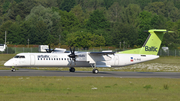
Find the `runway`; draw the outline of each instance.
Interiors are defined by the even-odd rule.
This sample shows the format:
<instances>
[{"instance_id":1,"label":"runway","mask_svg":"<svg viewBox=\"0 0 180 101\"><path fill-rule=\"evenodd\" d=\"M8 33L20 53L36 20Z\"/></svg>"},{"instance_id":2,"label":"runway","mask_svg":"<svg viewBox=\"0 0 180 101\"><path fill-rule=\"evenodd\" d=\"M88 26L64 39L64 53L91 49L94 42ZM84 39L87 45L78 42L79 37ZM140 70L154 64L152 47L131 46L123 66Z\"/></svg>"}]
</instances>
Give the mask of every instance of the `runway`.
<instances>
[{"instance_id":1,"label":"runway","mask_svg":"<svg viewBox=\"0 0 180 101\"><path fill-rule=\"evenodd\" d=\"M97 74L94 74L90 71L77 71L73 73L68 71L59 71L43 70L34 70L24 69L20 69L15 72L11 72L10 70L0 70L0 76L56 76L73 77L112 77L129 78L180 78L180 73L178 72L122 72L106 71L101 71Z\"/></svg>"}]
</instances>

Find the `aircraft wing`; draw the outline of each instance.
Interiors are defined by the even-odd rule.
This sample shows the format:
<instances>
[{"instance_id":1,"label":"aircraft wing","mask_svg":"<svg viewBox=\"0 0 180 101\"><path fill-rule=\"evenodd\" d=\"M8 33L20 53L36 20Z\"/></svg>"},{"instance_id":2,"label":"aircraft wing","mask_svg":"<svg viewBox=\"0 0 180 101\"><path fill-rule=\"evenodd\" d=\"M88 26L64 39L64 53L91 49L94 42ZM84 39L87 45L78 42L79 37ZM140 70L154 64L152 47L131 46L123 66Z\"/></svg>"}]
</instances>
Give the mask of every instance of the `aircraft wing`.
<instances>
[{"instance_id":1,"label":"aircraft wing","mask_svg":"<svg viewBox=\"0 0 180 101\"><path fill-rule=\"evenodd\" d=\"M103 55L114 54L116 52L89 52L89 55Z\"/></svg>"},{"instance_id":2,"label":"aircraft wing","mask_svg":"<svg viewBox=\"0 0 180 101\"><path fill-rule=\"evenodd\" d=\"M103 62L105 61L110 61L112 58L112 56L107 55L110 54L115 54L115 52L86 52L82 53L77 53L76 56L77 54L76 61L81 61L88 62L90 64L97 64L96 67L111 67L111 65L107 65L107 64Z\"/></svg>"}]
</instances>

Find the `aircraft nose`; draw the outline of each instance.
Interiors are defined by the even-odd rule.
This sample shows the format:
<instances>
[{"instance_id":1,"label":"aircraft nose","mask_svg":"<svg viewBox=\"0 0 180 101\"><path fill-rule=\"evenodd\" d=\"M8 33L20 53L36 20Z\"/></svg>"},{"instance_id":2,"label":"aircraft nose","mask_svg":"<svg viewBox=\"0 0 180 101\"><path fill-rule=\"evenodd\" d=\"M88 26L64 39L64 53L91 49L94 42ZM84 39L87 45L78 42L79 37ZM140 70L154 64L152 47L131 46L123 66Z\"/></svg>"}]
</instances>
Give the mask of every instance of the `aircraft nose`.
<instances>
[{"instance_id":1,"label":"aircraft nose","mask_svg":"<svg viewBox=\"0 0 180 101\"><path fill-rule=\"evenodd\" d=\"M13 66L13 65L11 61L8 61L4 63L4 66Z\"/></svg>"}]
</instances>

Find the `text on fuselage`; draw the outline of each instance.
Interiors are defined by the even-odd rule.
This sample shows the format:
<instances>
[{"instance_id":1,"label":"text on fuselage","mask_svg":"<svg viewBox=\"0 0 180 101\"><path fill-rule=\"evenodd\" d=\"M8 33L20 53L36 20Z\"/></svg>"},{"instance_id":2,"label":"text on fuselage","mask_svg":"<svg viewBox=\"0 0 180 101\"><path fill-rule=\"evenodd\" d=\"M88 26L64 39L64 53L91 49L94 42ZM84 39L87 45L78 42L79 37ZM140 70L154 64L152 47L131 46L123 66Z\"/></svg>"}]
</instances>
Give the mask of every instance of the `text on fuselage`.
<instances>
[{"instance_id":1,"label":"text on fuselage","mask_svg":"<svg viewBox=\"0 0 180 101\"><path fill-rule=\"evenodd\" d=\"M157 47L153 46L150 47L146 46L145 47L145 51L151 51L155 52L153 51L157 52Z\"/></svg>"}]
</instances>

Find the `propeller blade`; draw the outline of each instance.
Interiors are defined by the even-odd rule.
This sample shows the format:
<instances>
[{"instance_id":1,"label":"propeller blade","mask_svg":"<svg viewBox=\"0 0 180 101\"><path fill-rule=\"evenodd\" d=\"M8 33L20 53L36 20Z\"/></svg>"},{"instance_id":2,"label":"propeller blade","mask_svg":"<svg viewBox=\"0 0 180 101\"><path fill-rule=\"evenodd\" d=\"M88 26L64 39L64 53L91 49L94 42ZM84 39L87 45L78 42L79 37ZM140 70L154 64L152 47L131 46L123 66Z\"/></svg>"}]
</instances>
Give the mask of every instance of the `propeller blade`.
<instances>
[{"instance_id":1,"label":"propeller blade","mask_svg":"<svg viewBox=\"0 0 180 101\"><path fill-rule=\"evenodd\" d=\"M74 54L75 50L75 46L73 49L73 54L76 55Z\"/></svg>"},{"instance_id":2,"label":"propeller blade","mask_svg":"<svg viewBox=\"0 0 180 101\"><path fill-rule=\"evenodd\" d=\"M71 54L67 55L74 61L76 61L76 56L78 55L75 55L75 46L72 51L71 47L70 46L70 48Z\"/></svg>"},{"instance_id":3,"label":"propeller blade","mask_svg":"<svg viewBox=\"0 0 180 101\"><path fill-rule=\"evenodd\" d=\"M72 55L72 50L70 46L70 51Z\"/></svg>"},{"instance_id":4,"label":"propeller blade","mask_svg":"<svg viewBox=\"0 0 180 101\"><path fill-rule=\"evenodd\" d=\"M51 49L49 44L49 53L51 53Z\"/></svg>"}]
</instances>

